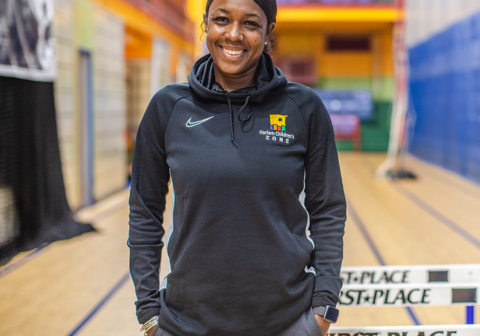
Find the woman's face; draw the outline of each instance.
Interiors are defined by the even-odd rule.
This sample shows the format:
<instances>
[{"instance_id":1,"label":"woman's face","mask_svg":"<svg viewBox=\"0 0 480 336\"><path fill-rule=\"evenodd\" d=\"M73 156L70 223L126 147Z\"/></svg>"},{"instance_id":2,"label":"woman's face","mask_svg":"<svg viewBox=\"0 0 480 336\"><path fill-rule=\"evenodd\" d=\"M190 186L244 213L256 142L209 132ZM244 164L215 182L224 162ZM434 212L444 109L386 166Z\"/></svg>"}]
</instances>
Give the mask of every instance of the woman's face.
<instances>
[{"instance_id":1,"label":"woman's face","mask_svg":"<svg viewBox=\"0 0 480 336\"><path fill-rule=\"evenodd\" d=\"M206 42L214 63L218 70L224 74L237 76L248 72L257 66L260 57L263 51L267 37L275 27L275 23L268 25L268 21L264 12L253 0L214 0L211 4L205 18L205 29L207 33Z\"/></svg>"}]
</instances>

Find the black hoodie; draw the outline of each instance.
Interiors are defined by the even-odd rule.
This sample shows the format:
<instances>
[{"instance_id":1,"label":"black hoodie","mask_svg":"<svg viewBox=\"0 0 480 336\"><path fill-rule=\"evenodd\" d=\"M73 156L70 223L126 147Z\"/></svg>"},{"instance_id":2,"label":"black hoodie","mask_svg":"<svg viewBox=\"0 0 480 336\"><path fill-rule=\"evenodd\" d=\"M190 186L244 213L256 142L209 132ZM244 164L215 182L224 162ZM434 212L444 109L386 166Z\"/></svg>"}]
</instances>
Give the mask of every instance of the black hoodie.
<instances>
[{"instance_id":1,"label":"black hoodie","mask_svg":"<svg viewBox=\"0 0 480 336\"><path fill-rule=\"evenodd\" d=\"M342 282L339 275L342 258L346 206L332 127L328 114L319 98L311 89L299 84L288 82L267 54L262 54L257 70L255 86L227 93L215 82L212 58L207 55L198 60L189 76L189 83L169 85L154 96L145 113L138 132L134 157L130 203L130 220L129 245L131 252L130 267L137 294L137 314L140 324L159 314L159 326L176 336L197 335L224 336L274 336L286 329L310 306L336 305ZM159 291L159 269L164 231L162 227L166 195L170 178L174 188L173 232L168 245L171 267L166 288ZM305 194L304 202L300 199L303 190Z\"/></svg>"}]
</instances>

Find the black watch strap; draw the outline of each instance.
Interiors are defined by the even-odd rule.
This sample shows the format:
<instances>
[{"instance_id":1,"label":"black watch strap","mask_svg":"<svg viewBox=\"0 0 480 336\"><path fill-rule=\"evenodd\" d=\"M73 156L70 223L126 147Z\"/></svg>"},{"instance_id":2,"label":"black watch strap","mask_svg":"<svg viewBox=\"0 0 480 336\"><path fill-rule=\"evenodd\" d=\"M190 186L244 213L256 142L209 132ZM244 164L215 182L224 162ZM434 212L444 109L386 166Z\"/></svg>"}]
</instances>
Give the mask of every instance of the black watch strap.
<instances>
[{"instance_id":1,"label":"black watch strap","mask_svg":"<svg viewBox=\"0 0 480 336\"><path fill-rule=\"evenodd\" d=\"M337 322L339 314L339 310L332 306L326 305L328 306L320 306L312 308L314 314L321 316L323 319L333 324Z\"/></svg>"}]
</instances>

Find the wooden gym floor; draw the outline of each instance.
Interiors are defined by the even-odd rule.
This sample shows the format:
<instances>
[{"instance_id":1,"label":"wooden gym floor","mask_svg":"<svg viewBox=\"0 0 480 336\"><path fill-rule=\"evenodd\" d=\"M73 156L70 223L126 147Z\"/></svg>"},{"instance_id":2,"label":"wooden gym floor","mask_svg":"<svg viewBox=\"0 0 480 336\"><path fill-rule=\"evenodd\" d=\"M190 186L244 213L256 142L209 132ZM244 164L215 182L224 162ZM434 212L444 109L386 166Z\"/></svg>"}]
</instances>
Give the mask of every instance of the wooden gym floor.
<instances>
[{"instance_id":1,"label":"wooden gym floor","mask_svg":"<svg viewBox=\"0 0 480 336\"><path fill-rule=\"evenodd\" d=\"M135 316L133 285L128 273L128 249L126 245L128 229L128 191L125 190L77 214L80 219L94 223L98 231L66 241L55 242L42 249L21 254L0 269L0 335L72 336L141 335ZM407 167L419 175L418 181L389 182L374 179L374 171L385 155L358 153L341 153L340 157L345 189L349 204L345 240L344 266L442 264L480 263L480 228L478 216L480 205L480 187L452 173L414 158L408 158ZM338 326L411 325L415 322L408 310L400 307L377 308L342 307ZM411 310L420 324L463 324L465 320L465 308L461 306L416 307ZM161 278L169 272L168 259L163 257ZM171 223L171 197L164 222ZM476 321L480 322L480 306L476 310Z\"/></svg>"}]
</instances>

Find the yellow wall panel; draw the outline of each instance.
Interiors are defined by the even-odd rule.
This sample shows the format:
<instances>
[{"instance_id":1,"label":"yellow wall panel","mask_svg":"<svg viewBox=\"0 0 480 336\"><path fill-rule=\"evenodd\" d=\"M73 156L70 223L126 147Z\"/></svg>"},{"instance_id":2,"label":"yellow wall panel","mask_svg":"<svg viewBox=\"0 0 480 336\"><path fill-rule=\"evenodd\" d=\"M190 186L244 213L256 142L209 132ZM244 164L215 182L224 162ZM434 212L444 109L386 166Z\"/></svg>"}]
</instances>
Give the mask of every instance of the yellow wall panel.
<instances>
[{"instance_id":1,"label":"yellow wall panel","mask_svg":"<svg viewBox=\"0 0 480 336\"><path fill-rule=\"evenodd\" d=\"M275 42L276 48L276 55L279 57L313 57L315 52L315 38L311 33L307 32L300 32L293 34L283 34L277 37Z\"/></svg>"},{"instance_id":2,"label":"yellow wall panel","mask_svg":"<svg viewBox=\"0 0 480 336\"><path fill-rule=\"evenodd\" d=\"M393 8L350 8L346 7L342 8L330 8L313 5L296 7L284 6L279 7L277 15L277 23L292 22L394 22L399 19L403 18L403 11Z\"/></svg>"},{"instance_id":3,"label":"yellow wall panel","mask_svg":"<svg viewBox=\"0 0 480 336\"><path fill-rule=\"evenodd\" d=\"M373 62L371 53L363 53L355 52L357 53L347 52L333 52L331 53L326 53L322 56L320 64L320 76L323 77L342 76L353 77L363 77L372 75L372 62Z\"/></svg>"}]
</instances>

